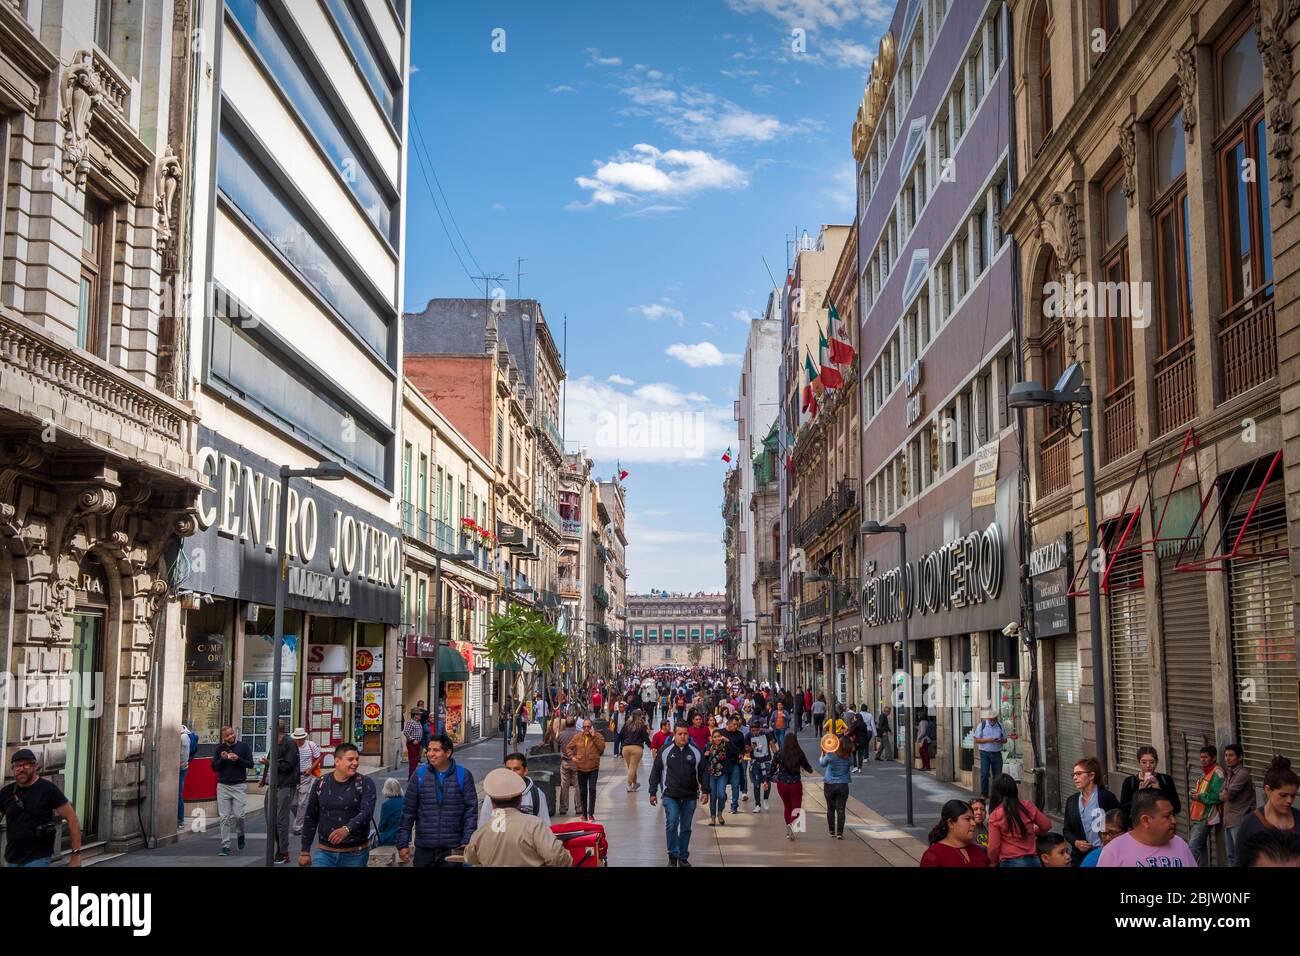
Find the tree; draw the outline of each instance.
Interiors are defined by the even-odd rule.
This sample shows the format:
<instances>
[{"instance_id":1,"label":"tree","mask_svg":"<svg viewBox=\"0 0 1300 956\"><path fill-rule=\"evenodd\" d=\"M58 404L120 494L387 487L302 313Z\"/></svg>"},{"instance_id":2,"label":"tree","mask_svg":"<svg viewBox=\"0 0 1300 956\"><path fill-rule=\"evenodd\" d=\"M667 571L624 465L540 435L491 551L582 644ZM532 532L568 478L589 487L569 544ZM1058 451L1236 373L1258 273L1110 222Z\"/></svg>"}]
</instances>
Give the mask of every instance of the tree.
<instances>
[{"instance_id":1,"label":"tree","mask_svg":"<svg viewBox=\"0 0 1300 956\"><path fill-rule=\"evenodd\" d=\"M689 646L687 653L688 660L693 667L698 667L703 659L704 653L704 648L702 644L697 643Z\"/></svg>"},{"instance_id":2,"label":"tree","mask_svg":"<svg viewBox=\"0 0 1300 956\"><path fill-rule=\"evenodd\" d=\"M531 699L541 675L550 671L566 650L567 638L540 614L521 605L511 605L504 614L493 615L489 621L485 646L489 659L498 667L520 675L522 700ZM508 740L514 740L515 721L509 718L506 722L506 735ZM513 705L505 712L513 718Z\"/></svg>"}]
</instances>

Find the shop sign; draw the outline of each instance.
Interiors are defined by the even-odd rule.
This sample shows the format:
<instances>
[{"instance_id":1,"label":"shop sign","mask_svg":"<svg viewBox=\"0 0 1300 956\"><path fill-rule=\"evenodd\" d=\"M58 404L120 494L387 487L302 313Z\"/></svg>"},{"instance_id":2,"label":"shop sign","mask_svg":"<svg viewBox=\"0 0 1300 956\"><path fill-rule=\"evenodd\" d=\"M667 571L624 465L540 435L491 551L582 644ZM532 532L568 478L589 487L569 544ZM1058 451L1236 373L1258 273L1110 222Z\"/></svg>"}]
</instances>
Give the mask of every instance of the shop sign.
<instances>
[{"instance_id":1,"label":"shop sign","mask_svg":"<svg viewBox=\"0 0 1300 956\"><path fill-rule=\"evenodd\" d=\"M863 586L862 603L864 625L873 627L900 621L905 609L910 619L918 607L923 615L979 605L998 597L1002 587L1005 556L1002 531L995 521L982 531L974 531L908 564L905 574L899 566L868 579Z\"/></svg>"},{"instance_id":2,"label":"shop sign","mask_svg":"<svg viewBox=\"0 0 1300 956\"><path fill-rule=\"evenodd\" d=\"M1072 553L1072 537L1068 534L1031 552L1029 563L1033 608L1033 628L1036 639L1071 634L1074 630L1074 601L1069 595L1071 579L1070 557Z\"/></svg>"},{"instance_id":3,"label":"shop sign","mask_svg":"<svg viewBox=\"0 0 1300 956\"><path fill-rule=\"evenodd\" d=\"M355 653L355 670L360 674L368 674L373 673L378 674L383 672L384 656L383 648L377 647L358 647Z\"/></svg>"},{"instance_id":4,"label":"shop sign","mask_svg":"<svg viewBox=\"0 0 1300 956\"><path fill-rule=\"evenodd\" d=\"M998 473L1000 442L995 440L977 449L971 502L972 508L990 506L996 504L996 488Z\"/></svg>"},{"instance_id":5,"label":"shop sign","mask_svg":"<svg viewBox=\"0 0 1300 956\"><path fill-rule=\"evenodd\" d=\"M347 648L343 645L312 644L309 648L308 653L307 672L312 673L337 674L347 672Z\"/></svg>"},{"instance_id":6,"label":"shop sign","mask_svg":"<svg viewBox=\"0 0 1300 956\"><path fill-rule=\"evenodd\" d=\"M400 587L404 562L401 533L393 524L370 514L305 479L293 479L283 506L287 529L287 607L318 613L331 613L379 623L396 623L400 616ZM196 504L199 532L183 544L191 568L189 586L194 590L268 605L275 604L278 566L275 535L281 507L278 465L206 428L200 427L197 466L213 490L200 492Z\"/></svg>"},{"instance_id":7,"label":"shop sign","mask_svg":"<svg viewBox=\"0 0 1300 956\"><path fill-rule=\"evenodd\" d=\"M433 635L411 634L406 637L406 651L405 656L412 657L430 658L435 656L436 650L436 641Z\"/></svg>"},{"instance_id":8,"label":"shop sign","mask_svg":"<svg viewBox=\"0 0 1300 956\"><path fill-rule=\"evenodd\" d=\"M226 656L225 652L226 644L224 634L191 635L187 641L185 666L187 671L220 671L224 667Z\"/></svg>"},{"instance_id":9,"label":"shop sign","mask_svg":"<svg viewBox=\"0 0 1300 956\"><path fill-rule=\"evenodd\" d=\"M922 417L923 409L923 394L916 394L911 396L907 399L906 406L905 424L909 427L913 425Z\"/></svg>"},{"instance_id":10,"label":"shop sign","mask_svg":"<svg viewBox=\"0 0 1300 956\"><path fill-rule=\"evenodd\" d=\"M372 686L368 680L364 691L363 706L363 728L365 732L377 732L382 730L383 696L382 686Z\"/></svg>"}]
</instances>

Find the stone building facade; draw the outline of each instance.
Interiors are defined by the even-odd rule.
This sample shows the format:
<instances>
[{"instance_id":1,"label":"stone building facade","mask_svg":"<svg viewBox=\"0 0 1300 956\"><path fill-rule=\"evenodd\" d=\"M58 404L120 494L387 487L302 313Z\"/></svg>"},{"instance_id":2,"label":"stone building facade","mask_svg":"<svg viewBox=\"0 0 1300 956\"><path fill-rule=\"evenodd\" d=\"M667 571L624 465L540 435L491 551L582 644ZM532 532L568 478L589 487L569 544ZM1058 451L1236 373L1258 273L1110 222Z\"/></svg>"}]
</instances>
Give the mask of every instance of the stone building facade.
<instances>
[{"instance_id":1,"label":"stone building facade","mask_svg":"<svg viewBox=\"0 0 1300 956\"><path fill-rule=\"evenodd\" d=\"M177 357L184 320L175 310L186 301L174 279L188 252L184 210L192 176L187 130L192 84L212 52L192 43L193 11L185 0L164 0L112 7L89 0L0 3L0 144L4 152L3 265L0 277L0 616L8 684L0 696L0 743L5 777L16 748L33 748L45 774L66 791L79 817L86 847L124 848L175 832L177 741L182 645L175 573L180 539L195 532L194 500L201 483L191 455L195 416Z\"/></svg>"},{"instance_id":2,"label":"stone building facade","mask_svg":"<svg viewBox=\"0 0 1300 956\"><path fill-rule=\"evenodd\" d=\"M1032 547L1064 545L1075 601L1072 621L1038 641L1049 806L1068 798L1073 761L1098 750L1087 593L1085 508L1095 508L1099 526L1107 770L1114 775L1133 771L1138 745L1153 744L1182 792L1198 773L1199 747L1240 741L1256 778L1275 752L1298 758L1295 606L1300 565L1300 385L1300 341L1292 117L1297 93L1292 48L1300 38L1299 5L1285 0L1116 0L1108 3L1012 0L1017 187L1001 222L1018 244L1024 335L1023 377L1048 383L1073 361L1081 364L1094 398L1096 501L1084 500L1078 421L1042 410L1026 414Z\"/></svg>"}]
</instances>

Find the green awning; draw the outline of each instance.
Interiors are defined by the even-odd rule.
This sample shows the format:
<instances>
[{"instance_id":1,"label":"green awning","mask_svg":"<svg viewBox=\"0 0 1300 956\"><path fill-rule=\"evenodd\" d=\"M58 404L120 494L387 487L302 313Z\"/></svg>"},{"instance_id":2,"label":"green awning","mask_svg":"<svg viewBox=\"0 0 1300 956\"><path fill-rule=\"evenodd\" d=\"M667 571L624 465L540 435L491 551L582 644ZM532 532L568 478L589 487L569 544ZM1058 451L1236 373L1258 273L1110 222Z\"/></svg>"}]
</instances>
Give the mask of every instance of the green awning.
<instances>
[{"instance_id":1,"label":"green awning","mask_svg":"<svg viewBox=\"0 0 1300 956\"><path fill-rule=\"evenodd\" d=\"M465 659L459 652L452 648L440 645L438 659L438 680L443 681L464 681L469 679L469 673Z\"/></svg>"},{"instance_id":2,"label":"green awning","mask_svg":"<svg viewBox=\"0 0 1300 956\"><path fill-rule=\"evenodd\" d=\"M508 670L513 673L519 673L522 669L522 665L518 662L500 662L495 665L495 669L498 671L503 671Z\"/></svg>"}]
</instances>

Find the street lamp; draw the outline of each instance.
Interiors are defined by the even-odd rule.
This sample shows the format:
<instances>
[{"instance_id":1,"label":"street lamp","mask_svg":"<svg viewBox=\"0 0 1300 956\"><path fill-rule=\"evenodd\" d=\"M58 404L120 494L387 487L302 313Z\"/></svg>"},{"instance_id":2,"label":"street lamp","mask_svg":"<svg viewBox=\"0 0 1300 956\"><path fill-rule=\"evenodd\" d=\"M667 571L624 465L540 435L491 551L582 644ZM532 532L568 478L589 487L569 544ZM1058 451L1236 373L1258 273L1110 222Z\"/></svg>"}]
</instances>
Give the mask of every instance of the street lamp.
<instances>
[{"instance_id":1,"label":"street lamp","mask_svg":"<svg viewBox=\"0 0 1300 956\"><path fill-rule=\"evenodd\" d=\"M281 467L280 474L275 546L279 565L277 577L274 619L273 677L271 695L271 712L268 729L268 777L270 789L267 799L268 819L268 836L265 862L268 867L274 867L277 826L278 780L277 753L281 674L281 659L284 635L284 608L287 586L287 527L288 483L293 477L312 478L324 481L342 480L345 476L345 470L339 462L325 461L313 468L293 469L286 465Z\"/></svg>"},{"instance_id":2,"label":"street lamp","mask_svg":"<svg viewBox=\"0 0 1300 956\"><path fill-rule=\"evenodd\" d=\"M1047 389L1037 382L1028 381L1015 384L1008 393L1008 407L1024 410L1049 406L1078 407L1080 415L1080 436L1082 440L1085 507L1088 537L1089 605L1094 714L1097 758L1104 771L1107 766L1107 742L1104 685L1104 660L1101 639L1100 581L1095 558L1098 552L1092 431L1091 418L1093 395L1085 380L1081 363L1075 362L1065 369L1054 388Z\"/></svg>"},{"instance_id":3,"label":"street lamp","mask_svg":"<svg viewBox=\"0 0 1300 956\"><path fill-rule=\"evenodd\" d=\"M903 523L892 525L883 525L874 519L861 523L860 530L863 535L875 535L885 533L895 533L899 535L900 551L900 613L902 624L902 650L905 678L903 704L907 753L905 757L906 803L906 820L909 828L914 826L912 774L913 766L913 743L914 729L912 724L910 704L913 690L911 677L910 650L908 624L908 568L906 548L907 526Z\"/></svg>"}]
</instances>

